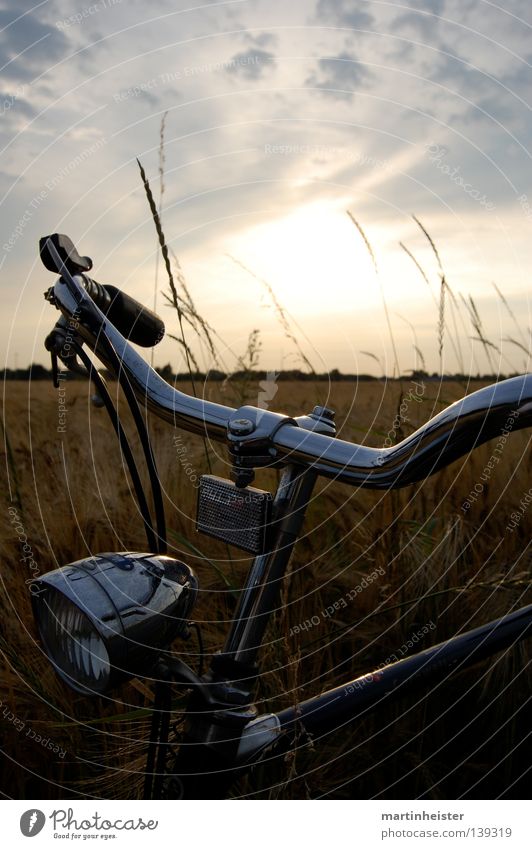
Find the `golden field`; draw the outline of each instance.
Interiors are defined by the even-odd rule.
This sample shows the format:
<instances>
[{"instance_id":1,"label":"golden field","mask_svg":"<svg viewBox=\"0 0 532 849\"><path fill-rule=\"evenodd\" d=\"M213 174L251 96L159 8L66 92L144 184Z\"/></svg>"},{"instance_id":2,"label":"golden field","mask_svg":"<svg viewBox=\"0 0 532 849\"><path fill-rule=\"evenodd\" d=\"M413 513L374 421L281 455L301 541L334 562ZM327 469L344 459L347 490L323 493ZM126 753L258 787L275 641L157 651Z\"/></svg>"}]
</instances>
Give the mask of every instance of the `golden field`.
<instances>
[{"instance_id":1,"label":"golden field","mask_svg":"<svg viewBox=\"0 0 532 849\"><path fill-rule=\"evenodd\" d=\"M284 707L376 667L420 630L427 646L530 602L530 513L526 511L515 530L506 529L530 485L530 436L526 431L512 434L479 499L466 512L461 508L487 464L494 446L489 443L418 485L387 493L358 490L329 481L319 482L283 588L283 605L272 622L262 654L262 670L257 701L261 712ZM146 550L142 527L114 433L105 412L90 405L91 387L79 380L65 384L66 425L59 432L58 391L46 382L5 382L2 506L4 532L2 538L0 733L4 746L2 792L13 798L136 797L141 786L144 749L150 718L151 689L136 681L109 697L91 700L68 691L56 677L35 640L27 583L30 578L94 552L110 550ZM528 719L526 707L532 693L530 641L452 678L432 693L400 701L301 750L272 769L261 768L235 788L235 795L281 798L336 797L437 798L519 796L526 780ZM198 573L202 592L195 612L209 653L221 648L250 559L194 531L196 491L192 475L207 471L203 441L150 418L149 426L166 500L172 552L189 563ZM317 402L335 408L341 438L381 446L392 430L400 399L398 382L309 382L280 382L270 408L295 415L310 412ZM483 385L428 381L404 410L403 436L448 404ZM216 383L204 388L208 397L236 406L236 396L256 405L258 388L250 382L244 388ZM376 569L379 576L344 607L298 634L294 628L343 597ZM13 508L24 529L35 565L29 570L13 525ZM213 473L228 476L224 446L208 446ZM197 659L194 639L174 648L194 666ZM273 489L277 472L258 473L255 485ZM403 398L414 388L412 382L403 380Z\"/></svg>"}]
</instances>

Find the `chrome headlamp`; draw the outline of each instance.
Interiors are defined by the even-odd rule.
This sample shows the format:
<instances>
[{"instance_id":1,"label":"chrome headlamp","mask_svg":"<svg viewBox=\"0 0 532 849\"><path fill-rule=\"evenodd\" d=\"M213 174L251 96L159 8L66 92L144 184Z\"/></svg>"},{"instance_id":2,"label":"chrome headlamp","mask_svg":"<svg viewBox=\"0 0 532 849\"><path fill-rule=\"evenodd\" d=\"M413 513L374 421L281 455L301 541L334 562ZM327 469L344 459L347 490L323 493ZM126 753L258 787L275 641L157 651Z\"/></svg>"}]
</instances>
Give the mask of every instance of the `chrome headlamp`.
<instances>
[{"instance_id":1,"label":"chrome headlamp","mask_svg":"<svg viewBox=\"0 0 532 849\"><path fill-rule=\"evenodd\" d=\"M123 552L102 554L80 560L51 572L31 583L33 609L41 641L50 660L60 677L78 692L100 694L130 677L146 675L153 671L153 664L176 637L187 633L187 621L195 602L198 586L196 575L187 565L169 556L155 554Z\"/></svg>"}]
</instances>

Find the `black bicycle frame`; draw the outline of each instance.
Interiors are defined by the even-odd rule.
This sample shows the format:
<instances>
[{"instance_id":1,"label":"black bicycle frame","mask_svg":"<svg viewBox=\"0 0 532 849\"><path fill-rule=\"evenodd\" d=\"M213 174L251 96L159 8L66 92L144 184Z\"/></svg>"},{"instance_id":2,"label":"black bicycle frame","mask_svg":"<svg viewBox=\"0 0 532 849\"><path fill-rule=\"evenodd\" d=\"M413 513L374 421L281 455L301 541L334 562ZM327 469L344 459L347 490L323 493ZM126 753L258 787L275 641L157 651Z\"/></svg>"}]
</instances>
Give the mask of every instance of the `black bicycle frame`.
<instances>
[{"instance_id":1,"label":"black bicycle frame","mask_svg":"<svg viewBox=\"0 0 532 849\"><path fill-rule=\"evenodd\" d=\"M431 689L435 682L444 682L449 674L466 668L532 635L532 605L528 606L420 652L360 676L317 696L312 697L278 713L255 717L252 705L253 684L258 673L255 663L267 625L277 606L280 589L289 559L300 531L316 477L315 473L290 466L285 470L275 497L274 521L279 527L270 553L255 557L242 592L240 602L222 653L214 656L211 668L206 678L217 691L219 702L214 705L197 693L193 694L186 716L186 732L172 772L174 783L177 778L180 798L224 798L234 780L266 756L277 757L277 752L293 749L316 735L326 735L376 709L387 706L392 698L411 697L415 691ZM241 694L240 703L232 708L228 702L228 694Z\"/></svg>"}]
</instances>

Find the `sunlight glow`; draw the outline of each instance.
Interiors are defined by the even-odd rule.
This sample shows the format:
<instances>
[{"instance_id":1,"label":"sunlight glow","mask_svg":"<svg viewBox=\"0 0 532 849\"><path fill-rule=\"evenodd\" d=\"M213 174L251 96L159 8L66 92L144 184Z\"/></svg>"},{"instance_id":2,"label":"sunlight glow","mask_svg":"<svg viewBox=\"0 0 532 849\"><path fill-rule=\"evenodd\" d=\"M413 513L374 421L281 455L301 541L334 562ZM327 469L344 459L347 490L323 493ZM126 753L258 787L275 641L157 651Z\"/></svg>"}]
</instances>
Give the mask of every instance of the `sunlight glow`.
<instances>
[{"instance_id":1,"label":"sunlight glow","mask_svg":"<svg viewBox=\"0 0 532 849\"><path fill-rule=\"evenodd\" d=\"M300 208L286 216L254 227L240 233L230 241L229 252L270 284L282 305L300 315L313 315L352 309L359 303L366 308L379 303L379 292L371 259L360 236L345 211L347 204L320 201Z\"/></svg>"}]
</instances>

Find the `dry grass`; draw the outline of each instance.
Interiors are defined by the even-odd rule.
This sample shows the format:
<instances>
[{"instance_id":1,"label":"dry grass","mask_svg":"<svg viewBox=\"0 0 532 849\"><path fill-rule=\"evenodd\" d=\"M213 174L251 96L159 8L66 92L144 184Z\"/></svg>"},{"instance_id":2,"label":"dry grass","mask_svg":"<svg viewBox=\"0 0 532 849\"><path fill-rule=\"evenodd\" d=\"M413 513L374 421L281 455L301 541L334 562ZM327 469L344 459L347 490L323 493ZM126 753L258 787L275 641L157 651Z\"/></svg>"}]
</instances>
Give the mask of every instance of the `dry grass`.
<instances>
[{"instance_id":1,"label":"dry grass","mask_svg":"<svg viewBox=\"0 0 532 849\"><path fill-rule=\"evenodd\" d=\"M528 434L520 432L508 439L504 458L469 511L460 509L491 455L489 443L421 485L390 493L372 493L322 481L317 490L283 590L283 600L264 645L258 698L260 711L283 707L369 669L386 659L425 623L435 623L428 645L528 602L530 517L527 513L513 534L505 530L511 514L529 487ZM96 551L145 548L142 526L105 412L89 405L90 387L77 381L67 384L68 424L66 434L57 434L57 392L46 383L6 383L6 427L11 457L3 457L4 474L9 470L11 491L3 484L2 586L0 600L4 665L1 681L0 728L5 744L3 791L14 798L63 798L72 796L133 797L139 792L151 693L149 686L127 685L110 699L88 699L71 693L59 683L36 643L26 583L29 575L7 510L15 502L37 566L43 572ZM530 691L528 643L423 698L391 705L386 712L337 733L311 752L303 748L290 762L264 767L237 788L239 794L262 792L267 797L370 796L454 798L463 793L480 796L519 793L519 784L508 790L524 769L525 707ZM196 491L178 458L172 428L151 418L150 428L167 504L167 518L175 551L198 571L202 591L196 613L209 652L219 650L250 560L232 549L230 561L224 546L193 531ZM376 381L362 384L334 383L324 402L335 408L342 438L382 445L397 410L400 386ZM463 386L427 383L422 403L410 402L406 432L463 394ZM377 567L384 573L342 610L297 637L289 630L339 599ZM275 408L293 414L311 410L317 389L307 382L280 383ZM207 468L203 440L181 433L187 459L199 473ZM25 735L30 726L67 751L62 759ZM213 473L228 476L224 447L208 446ZM204 388L209 397L231 403L218 382ZM192 666L197 663L194 640L178 647ZM258 474L257 485L273 489L276 472ZM3 713L5 706L27 725L20 733Z\"/></svg>"},{"instance_id":2,"label":"dry grass","mask_svg":"<svg viewBox=\"0 0 532 849\"><path fill-rule=\"evenodd\" d=\"M323 481L317 488L284 583L281 602L263 645L257 702L260 711L277 710L369 670L391 657L411 636L431 624L429 645L530 602L530 516L526 512L514 533L505 528L530 485L527 433L516 433L506 445L504 460L484 485L482 496L466 511L462 507L486 466L492 449L487 444L420 485L389 493L373 493ZM152 694L149 682L133 682L108 699L89 699L71 694L59 683L36 642L26 583L29 576L7 508L14 505L40 573L100 550L145 549L142 525L106 413L91 407L89 386L67 383L68 426L65 434L57 434L57 394L50 386L34 383L6 385L4 517L7 531L0 545L3 564L0 604L4 666L1 681L0 728L5 739L3 791L14 798L88 796L128 799L139 795ZM524 743L530 731L525 712L531 689L529 642L502 654L409 703L401 701L283 759L263 765L235 788L235 795L275 798L342 797L438 798L520 796L529 766ZM194 532L196 490L189 472L229 475L225 450L150 419L150 432L166 501L169 538L175 553L196 568L202 590L195 613L209 654L221 648L250 559ZM393 425L408 395L375 253L361 223L348 213L372 260L381 294L398 383L280 383L274 407L291 415L310 411L317 402L335 408L341 438L376 446L395 441L479 384L426 383L419 401L408 401L407 417ZM166 112L160 128L158 205L139 164L170 287L165 296L176 312L180 336L169 334L183 349L189 369L198 367L189 339L227 372L218 348L221 336L197 312L179 262L168 245L161 222L165 172L164 139ZM409 249L400 244L433 293L440 373L443 369L444 344L448 341L464 374L461 335L467 337L466 315L494 373L493 344L486 336L477 307L470 296L463 312L446 276L437 246L423 223L414 217L437 263L439 297L433 292L429 276ZM230 404L258 403L259 389L250 377L202 386L192 384L181 389ZM280 303L270 284L243 266L267 288L283 333L310 375L315 371L299 340L305 334ZM343 598L375 569L380 576L331 617L319 613ZM228 348L238 369L255 366L260 346L258 331L253 331L243 358ZM507 340L525 354L528 369L530 331L523 332L502 292L496 290L520 337ZM66 753L60 758L26 735L30 727ZM192 641L175 648L192 666L199 660ZM260 473L255 484L274 490L277 472ZM296 635L293 628L317 615L318 623ZM416 362L425 362L413 327ZM184 699L175 701L177 726Z\"/></svg>"}]
</instances>

